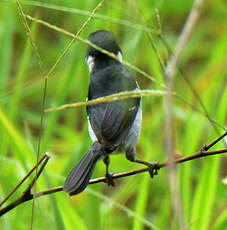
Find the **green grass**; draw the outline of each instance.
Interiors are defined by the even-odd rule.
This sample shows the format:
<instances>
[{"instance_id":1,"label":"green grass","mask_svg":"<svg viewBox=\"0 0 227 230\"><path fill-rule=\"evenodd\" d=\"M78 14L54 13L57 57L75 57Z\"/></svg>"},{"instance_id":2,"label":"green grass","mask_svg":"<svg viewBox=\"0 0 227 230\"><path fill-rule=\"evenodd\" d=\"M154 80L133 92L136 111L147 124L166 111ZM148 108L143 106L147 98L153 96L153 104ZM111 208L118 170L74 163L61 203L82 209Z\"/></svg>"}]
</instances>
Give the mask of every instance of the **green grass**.
<instances>
[{"instance_id":1,"label":"green grass","mask_svg":"<svg viewBox=\"0 0 227 230\"><path fill-rule=\"evenodd\" d=\"M40 128L40 120L43 92L44 73L48 73L72 39L52 29L28 20L34 42L44 65L41 69L16 6L12 1L0 1L0 165L0 196L1 200L6 196L36 163L36 156L39 134L41 133L40 157L46 152L51 152L51 159L37 182L37 191L43 190L63 184L67 174L87 150L91 142L88 134L85 107L82 107L44 114L43 132ZM203 5L201 16L185 49L180 60L180 66L184 71L183 77L178 71L174 79L174 89L179 97L174 97L173 112L173 133L177 153L183 156L192 154L224 132L222 127L226 127L227 109L226 69L227 59L227 9L224 0L216 2L209 0ZM152 181L146 173L116 180L116 187L109 187L103 183L92 185L84 192L74 197L68 197L66 193L61 192L36 199L33 229L120 229L179 229L177 219L171 207L168 179L168 172L164 167L159 173ZM166 64L170 54L166 45L160 38L159 33L173 50L194 1L183 2L179 0L163 1L107 1L80 35L85 40L90 32L100 29L112 30L122 47L124 60L141 69L156 79L157 84L130 68L142 89L162 90L160 82L164 83L162 68L159 63ZM226 177L226 156L223 154L187 162L177 166L177 180L185 225L191 230L225 230L227 225L227 191L222 179ZM87 45L80 41L76 41L48 80L47 89L46 108L56 107L61 105L85 101L87 95L89 80L88 70L84 58ZM20 1L24 13L43 20L75 34L86 20L94 8L98 5L99 1L70 1L63 0L42 2ZM164 96L143 97L143 123L141 135L137 147L137 158L146 160L162 162L166 161L164 117ZM32 202L30 201L19 206L0 219L0 229L6 230L17 229L29 229L32 212ZM128 162L123 154L111 156L110 170L115 173L137 169L140 167L130 162ZM206 117L204 110L184 79L185 75L189 79L195 90L201 98L208 113L219 125L212 124ZM93 177L104 176L105 168L101 161L97 164ZM25 183L10 199L8 203L19 197L29 182ZM226 147L223 141L211 149L218 149ZM196 107L195 109L185 103L182 99ZM158 21L159 15L161 19L161 28Z\"/></svg>"}]
</instances>

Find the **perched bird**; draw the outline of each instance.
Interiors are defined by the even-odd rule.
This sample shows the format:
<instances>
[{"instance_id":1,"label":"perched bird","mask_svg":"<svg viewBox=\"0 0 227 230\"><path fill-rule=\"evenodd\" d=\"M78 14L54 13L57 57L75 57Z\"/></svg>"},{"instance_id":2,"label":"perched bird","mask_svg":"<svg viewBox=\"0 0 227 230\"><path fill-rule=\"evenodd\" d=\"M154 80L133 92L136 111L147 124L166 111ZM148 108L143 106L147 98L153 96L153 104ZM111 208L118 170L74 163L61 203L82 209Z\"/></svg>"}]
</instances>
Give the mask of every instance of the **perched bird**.
<instances>
[{"instance_id":1,"label":"perched bird","mask_svg":"<svg viewBox=\"0 0 227 230\"><path fill-rule=\"evenodd\" d=\"M108 170L109 160L109 155L113 152L125 152L128 160L146 165L150 168L151 175L153 176L154 169L157 169L155 163L151 163L136 159L135 148L140 134L142 117L141 98L128 98L128 99L103 103L87 106L87 112L89 133L93 143L81 160L72 170L66 179L63 188L63 190L71 195L77 194L83 191L86 187L92 175L95 165L100 158L103 158L104 162L106 165L106 179L108 184L115 185L111 176ZM88 96L88 101L91 100L125 91L139 90L139 86L132 76L131 74L121 62L122 58L122 52L114 36L110 31L100 30L89 35L88 40L97 46L114 54L119 58L117 60L89 45L87 49L85 58L89 68L90 74L90 80Z\"/></svg>"}]
</instances>

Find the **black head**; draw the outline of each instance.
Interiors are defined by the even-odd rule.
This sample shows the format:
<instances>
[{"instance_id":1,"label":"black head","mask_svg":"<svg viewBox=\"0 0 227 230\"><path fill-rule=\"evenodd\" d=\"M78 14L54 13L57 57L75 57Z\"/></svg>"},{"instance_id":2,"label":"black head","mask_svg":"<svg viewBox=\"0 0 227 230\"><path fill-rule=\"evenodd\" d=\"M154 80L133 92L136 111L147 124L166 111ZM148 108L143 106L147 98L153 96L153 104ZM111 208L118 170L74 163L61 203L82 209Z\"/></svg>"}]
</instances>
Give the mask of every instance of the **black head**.
<instances>
[{"instance_id":1,"label":"black head","mask_svg":"<svg viewBox=\"0 0 227 230\"><path fill-rule=\"evenodd\" d=\"M90 41L99 47L113 53L118 56L121 55L121 51L120 47L117 42L114 36L111 32L103 30L99 30L99 31L94 32L89 35L88 40ZM88 58L88 56L95 57L103 56L107 57L108 56L104 54L98 50L90 46L88 46L86 53L86 58Z\"/></svg>"}]
</instances>

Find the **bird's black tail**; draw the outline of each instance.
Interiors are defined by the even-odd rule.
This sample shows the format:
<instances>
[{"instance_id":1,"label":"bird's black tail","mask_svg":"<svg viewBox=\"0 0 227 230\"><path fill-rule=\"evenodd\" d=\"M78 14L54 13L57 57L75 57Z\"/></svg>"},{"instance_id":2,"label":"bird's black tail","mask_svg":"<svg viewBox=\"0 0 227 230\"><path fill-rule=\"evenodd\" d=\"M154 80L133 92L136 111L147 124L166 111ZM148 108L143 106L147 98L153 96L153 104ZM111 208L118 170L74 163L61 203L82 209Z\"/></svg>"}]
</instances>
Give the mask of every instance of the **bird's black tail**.
<instances>
[{"instance_id":1,"label":"bird's black tail","mask_svg":"<svg viewBox=\"0 0 227 230\"><path fill-rule=\"evenodd\" d=\"M64 183L63 190L71 195L75 195L83 191L86 187L92 175L96 163L104 153L103 149L100 143L96 142L95 141L91 147L90 147L88 151L83 157L77 165L71 171L67 177Z\"/></svg>"}]
</instances>

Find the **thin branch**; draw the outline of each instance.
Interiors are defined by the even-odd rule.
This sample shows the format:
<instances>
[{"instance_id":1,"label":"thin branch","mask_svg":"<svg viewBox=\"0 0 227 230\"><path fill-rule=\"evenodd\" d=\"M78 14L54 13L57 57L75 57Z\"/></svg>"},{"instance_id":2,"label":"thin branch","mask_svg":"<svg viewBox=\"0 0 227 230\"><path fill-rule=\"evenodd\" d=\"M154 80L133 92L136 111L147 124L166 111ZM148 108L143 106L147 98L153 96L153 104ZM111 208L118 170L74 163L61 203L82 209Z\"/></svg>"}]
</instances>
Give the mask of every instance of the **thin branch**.
<instances>
[{"instance_id":1,"label":"thin branch","mask_svg":"<svg viewBox=\"0 0 227 230\"><path fill-rule=\"evenodd\" d=\"M227 135L227 130L226 132L211 143L208 145L204 145L201 150L202 151L207 151L222 139Z\"/></svg>"},{"instance_id":2,"label":"thin branch","mask_svg":"<svg viewBox=\"0 0 227 230\"><path fill-rule=\"evenodd\" d=\"M114 94L108 96L102 97L85 102L80 102L69 104L62 105L58 107L46 109L45 112L54 112L67 109L73 108L81 106L87 106L100 103L114 101L123 100L129 98L134 98L148 96L159 96L164 95L170 93L170 92L158 90L136 90L132 91L126 91ZM173 93L171 92L171 94L175 94Z\"/></svg>"},{"instance_id":3,"label":"thin branch","mask_svg":"<svg viewBox=\"0 0 227 230\"><path fill-rule=\"evenodd\" d=\"M38 135L38 140L37 153L36 160L38 163L40 155L41 140L43 128L45 109L45 105L47 94L47 78L44 78L44 85L42 99L41 109L40 116L40 131ZM34 218L35 199L35 196L32 203L32 209L31 222L30 229L32 230ZM34 180L34 192L36 192L36 187L35 182L37 181L38 177L38 167L36 167L36 174Z\"/></svg>"},{"instance_id":4,"label":"thin branch","mask_svg":"<svg viewBox=\"0 0 227 230\"><path fill-rule=\"evenodd\" d=\"M46 157L47 159L48 153L45 153L44 155L39 161L26 175L15 187L5 198L0 204L0 208L13 194L24 182L32 173L43 161Z\"/></svg>"},{"instance_id":5,"label":"thin branch","mask_svg":"<svg viewBox=\"0 0 227 230\"><path fill-rule=\"evenodd\" d=\"M43 161L41 166L37 173L34 177L32 181L27 187L21 196L16 200L8 205L4 208L0 210L0 213L3 213L2 215L7 212L14 208L20 204L25 202L26 201L33 199L33 201L36 197L36 193L32 194L31 191L31 190L38 178L41 174L47 163L50 158L50 157L47 152L41 160ZM32 170L27 174L26 179L31 173L31 171L33 172L36 168L37 170L38 165L35 165ZM23 181L22 184L24 181L23 179ZM5 198L4 200L6 200ZM1 214L0 215L1 217Z\"/></svg>"},{"instance_id":6,"label":"thin branch","mask_svg":"<svg viewBox=\"0 0 227 230\"><path fill-rule=\"evenodd\" d=\"M24 195L29 194L30 197L32 187L34 186L34 190L36 193L36 188L35 184L45 167L49 160L50 156L48 154L41 166L38 172L37 173L38 168L36 168L36 174L32 181L29 185L27 189L26 191L25 189ZM34 214L34 206L35 198L36 198L34 194L33 196L32 211L32 216L30 228L31 229L33 228Z\"/></svg>"},{"instance_id":7,"label":"thin branch","mask_svg":"<svg viewBox=\"0 0 227 230\"><path fill-rule=\"evenodd\" d=\"M94 9L89 17L85 22L80 29L76 34L77 35L73 35L73 39L71 40L69 44L57 60L55 64L53 66L49 72L46 77L49 79L52 74L55 70L63 58L69 50L75 41L78 40L79 36L81 33L85 28L94 16L99 9L103 6L104 0L102 0L95 9Z\"/></svg>"},{"instance_id":8,"label":"thin branch","mask_svg":"<svg viewBox=\"0 0 227 230\"><path fill-rule=\"evenodd\" d=\"M25 202L42 196L55 193L63 190L63 186L60 186L32 194L30 192L31 190L29 186L22 195L22 196L5 207L0 210L0 216L2 216L19 205ZM174 164L176 165L185 162L204 157L207 157L213 155L222 154L227 152L227 148L223 149L210 151L205 151L202 147L201 151L198 152L189 156L184 157L177 159L176 159L171 163L172 162L167 162L159 164L158 164L157 168L160 169L169 166L169 164ZM141 173L146 172L150 169L146 167L147 168L144 168L127 172L115 174L113 175L113 179L116 179L129 176L135 175ZM91 179L89 183L89 184L93 184L102 182L106 182L106 178L104 177L99 177L101 178ZM212 146L215 144L227 135L227 132L220 137L214 141L210 144L207 146ZM41 167L40 170L41 170L45 167ZM38 176L41 172L39 170Z\"/></svg>"},{"instance_id":9,"label":"thin branch","mask_svg":"<svg viewBox=\"0 0 227 230\"><path fill-rule=\"evenodd\" d=\"M44 155L46 156L45 159L36 175L32 181L29 185L27 189L27 190L31 190L34 185L43 171L50 158L50 155L46 154Z\"/></svg>"}]
</instances>

